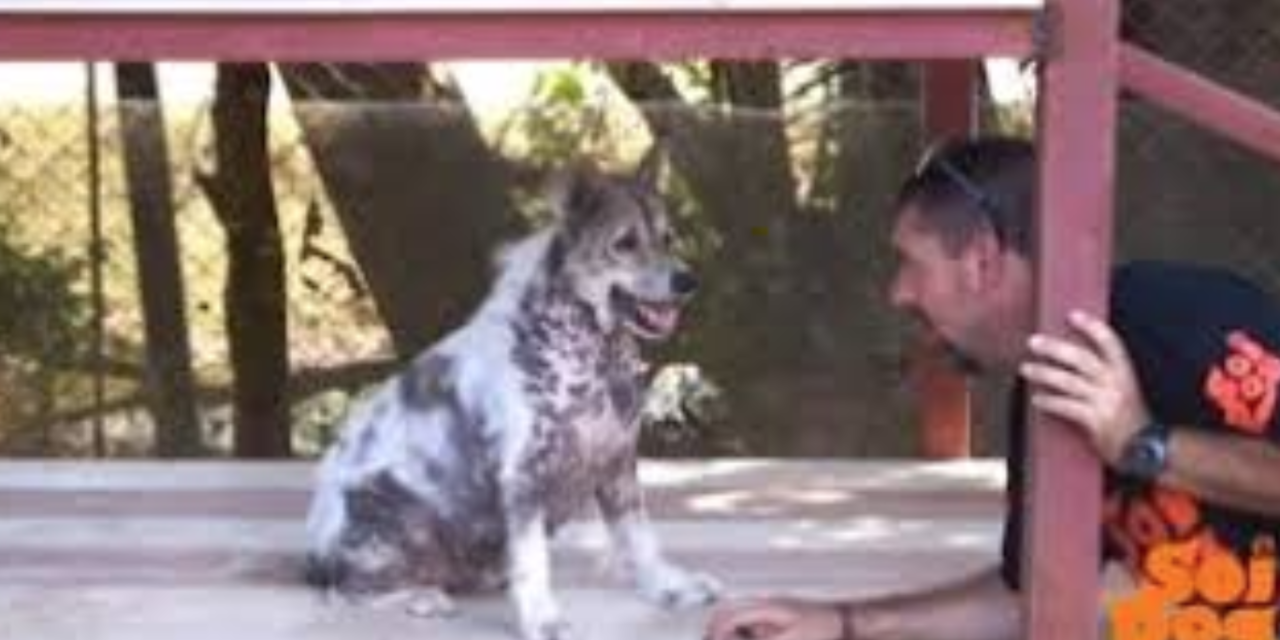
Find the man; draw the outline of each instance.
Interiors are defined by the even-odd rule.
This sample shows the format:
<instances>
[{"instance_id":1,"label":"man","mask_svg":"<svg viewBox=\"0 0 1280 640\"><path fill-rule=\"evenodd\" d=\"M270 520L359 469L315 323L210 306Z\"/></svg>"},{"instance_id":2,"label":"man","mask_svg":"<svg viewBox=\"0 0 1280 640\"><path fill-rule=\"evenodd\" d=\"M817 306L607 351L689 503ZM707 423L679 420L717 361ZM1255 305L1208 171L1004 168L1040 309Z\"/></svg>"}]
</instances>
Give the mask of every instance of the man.
<instances>
[{"instance_id":1,"label":"man","mask_svg":"<svg viewBox=\"0 0 1280 640\"><path fill-rule=\"evenodd\" d=\"M1034 281L1031 252L1036 162L1030 144L1003 137L946 143L904 183L897 204L893 243L899 260L891 288L891 301L939 336L965 370L1020 376L1011 411L1008 504L1002 564L975 576L925 591L852 602L826 602L780 598L728 603L714 611L707 632L712 640L748 637L775 640L995 640L1020 636L1021 620L1017 596L1024 442L1022 407L1029 396L1031 406L1076 425L1107 468L1104 531L1108 559L1120 559L1141 576L1148 551L1173 543L1199 544L1187 563L1201 561L1214 549L1248 557L1251 547L1280 536L1280 412L1275 406L1280 376L1280 308L1251 284L1229 273L1208 268L1144 263L1118 268L1113 279L1109 323L1077 311L1069 317L1070 336L1034 335Z\"/></svg>"}]
</instances>

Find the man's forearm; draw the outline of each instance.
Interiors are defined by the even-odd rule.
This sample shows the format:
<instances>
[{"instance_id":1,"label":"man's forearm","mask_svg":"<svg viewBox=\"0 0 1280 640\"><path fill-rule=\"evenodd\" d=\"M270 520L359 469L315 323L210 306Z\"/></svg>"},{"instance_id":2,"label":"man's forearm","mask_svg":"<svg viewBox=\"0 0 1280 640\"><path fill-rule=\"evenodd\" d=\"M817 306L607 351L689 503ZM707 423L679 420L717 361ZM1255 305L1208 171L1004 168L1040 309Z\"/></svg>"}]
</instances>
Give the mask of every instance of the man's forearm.
<instances>
[{"instance_id":1,"label":"man's forearm","mask_svg":"<svg viewBox=\"0 0 1280 640\"><path fill-rule=\"evenodd\" d=\"M1020 610L1017 595L1005 585L997 570L993 569L962 581L919 593L881 598L852 604L848 610L851 617L850 626L856 640L1012 640L1020 634Z\"/></svg>"},{"instance_id":2,"label":"man's forearm","mask_svg":"<svg viewBox=\"0 0 1280 640\"><path fill-rule=\"evenodd\" d=\"M1177 429L1171 434L1169 468L1160 478L1161 484L1180 489L1213 503L1271 516L1280 516L1280 446L1265 440L1189 429Z\"/></svg>"}]
</instances>

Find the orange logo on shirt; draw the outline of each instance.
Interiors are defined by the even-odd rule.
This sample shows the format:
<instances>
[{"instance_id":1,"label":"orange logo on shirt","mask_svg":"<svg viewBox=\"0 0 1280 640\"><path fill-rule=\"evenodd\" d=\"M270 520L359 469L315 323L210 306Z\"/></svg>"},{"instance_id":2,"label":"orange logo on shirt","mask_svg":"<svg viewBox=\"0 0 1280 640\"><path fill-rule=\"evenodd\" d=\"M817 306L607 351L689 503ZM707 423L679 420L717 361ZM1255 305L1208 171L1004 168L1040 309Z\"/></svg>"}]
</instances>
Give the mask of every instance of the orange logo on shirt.
<instances>
[{"instance_id":1,"label":"orange logo on shirt","mask_svg":"<svg viewBox=\"0 0 1280 640\"><path fill-rule=\"evenodd\" d=\"M1204 392L1223 413L1224 421L1229 425L1247 433L1258 434L1265 432L1275 411L1277 395L1277 384L1280 380L1280 359L1268 351L1242 331L1234 331L1226 338L1230 351L1222 363L1211 368L1204 385Z\"/></svg>"},{"instance_id":2,"label":"orange logo on shirt","mask_svg":"<svg viewBox=\"0 0 1280 640\"><path fill-rule=\"evenodd\" d=\"M1124 561L1136 576L1142 572L1142 560L1151 549L1174 541L1190 539L1202 533L1203 518L1199 504L1190 494L1161 487L1151 487L1145 494L1127 496L1120 492L1110 493L1104 503L1104 525L1112 543L1117 547Z\"/></svg>"},{"instance_id":3,"label":"orange logo on shirt","mask_svg":"<svg viewBox=\"0 0 1280 640\"><path fill-rule=\"evenodd\" d=\"M1109 608L1112 636L1118 640L1271 640L1274 636L1277 609L1275 540L1269 537L1260 537L1255 540L1252 553L1246 559L1200 540L1162 544L1147 555L1145 576L1138 591L1113 603Z\"/></svg>"}]
</instances>

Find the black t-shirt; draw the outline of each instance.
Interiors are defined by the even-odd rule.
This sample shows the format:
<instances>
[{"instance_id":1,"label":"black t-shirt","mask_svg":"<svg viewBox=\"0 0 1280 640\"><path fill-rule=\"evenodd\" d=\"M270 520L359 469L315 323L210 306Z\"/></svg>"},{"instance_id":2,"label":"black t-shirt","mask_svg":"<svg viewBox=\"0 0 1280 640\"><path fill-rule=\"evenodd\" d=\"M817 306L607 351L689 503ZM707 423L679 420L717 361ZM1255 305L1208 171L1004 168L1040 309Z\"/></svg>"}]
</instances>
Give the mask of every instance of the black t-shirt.
<instances>
[{"instance_id":1,"label":"black t-shirt","mask_svg":"<svg viewBox=\"0 0 1280 640\"><path fill-rule=\"evenodd\" d=\"M1157 263L1134 263L1114 271L1110 304L1110 320L1129 351L1148 407L1155 419L1174 428L1194 428L1280 443L1280 408L1275 407L1280 378L1280 305L1255 285L1227 271L1203 267ZM1145 554L1155 545L1207 536L1243 559L1248 557L1260 536L1280 541L1280 518L1266 517L1204 502L1192 496L1115 474L1108 468L1105 479L1103 546L1107 558L1120 560L1138 575ZM1025 447L1024 392L1019 384L1010 406L1008 470L1008 512L1004 530L1002 575L1011 588L1018 589L1022 512L1023 462Z\"/></svg>"}]
</instances>

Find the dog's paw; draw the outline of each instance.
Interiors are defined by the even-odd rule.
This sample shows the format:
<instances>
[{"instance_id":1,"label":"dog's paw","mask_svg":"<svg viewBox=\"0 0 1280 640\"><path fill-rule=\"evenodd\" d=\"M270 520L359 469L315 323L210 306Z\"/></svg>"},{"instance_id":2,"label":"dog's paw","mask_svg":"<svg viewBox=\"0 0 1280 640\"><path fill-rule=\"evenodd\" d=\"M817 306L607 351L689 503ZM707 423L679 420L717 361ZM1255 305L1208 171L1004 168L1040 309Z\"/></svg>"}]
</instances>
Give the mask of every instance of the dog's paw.
<instances>
[{"instance_id":1,"label":"dog's paw","mask_svg":"<svg viewBox=\"0 0 1280 640\"><path fill-rule=\"evenodd\" d=\"M515 600L516 602L522 640L570 640L573 636L571 629L563 616L556 600L549 592L539 590L533 591L527 590L523 592L517 591Z\"/></svg>"},{"instance_id":2,"label":"dog's paw","mask_svg":"<svg viewBox=\"0 0 1280 640\"><path fill-rule=\"evenodd\" d=\"M706 605L716 601L723 589L719 581L709 575L697 572L692 572L676 566L665 565L644 573L640 576L639 587L642 596L651 602L666 609L682 609Z\"/></svg>"},{"instance_id":3,"label":"dog's paw","mask_svg":"<svg viewBox=\"0 0 1280 640\"><path fill-rule=\"evenodd\" d=\"M453 600L443 591L436 589L420 590L405 603L405 609L411 616L426 618L446 618L455 616L457 612L457 607Z\"/></svg>"},{"instance_id":4,"label":"dog's paw","mask_svg":"<svg viewBox=\"0 0 1280 640\"><path fill-rule=\"evenodd\" d=\"M572 640L574 635L569 624L561 618L557 617L551 619L534 622L526 622L523 626L522 636L523 640Z\"/></svg>"},{"instance_id":5,"label":"dog's paw","mask_svg":"<svg viewBox=\"0 0 1280 640\"><path fill-rule=\"evenodd\" d=\"M407 588L364 598L358 603L371 608L381 610L400 609L412 616L426 618L441 618L454 616L457 611L455 603L444 591L434 588Z\"/></svg>"}]
</instances>

